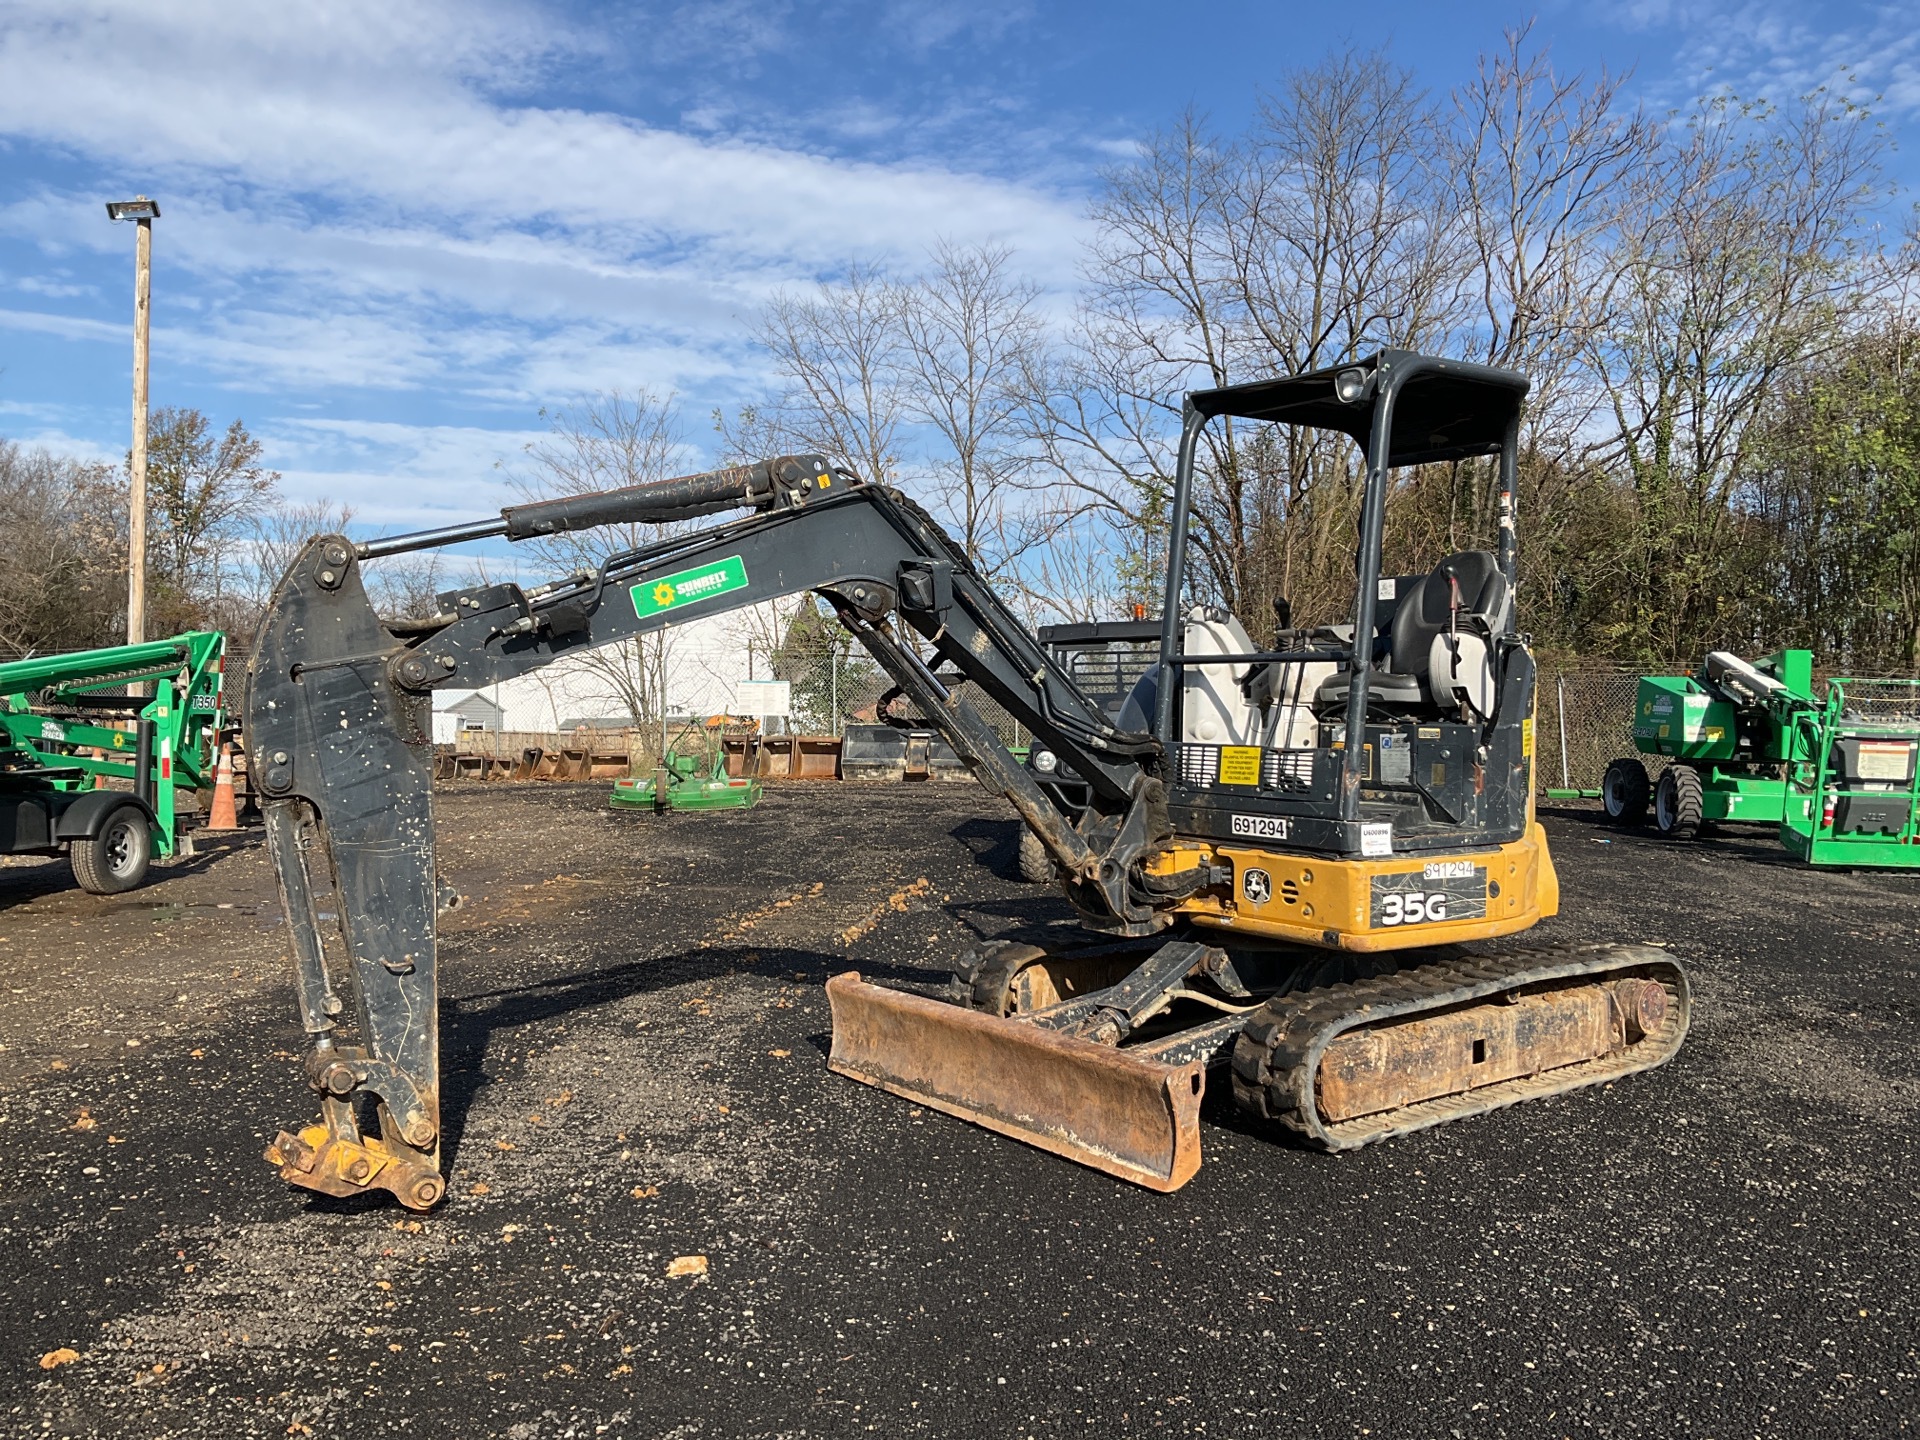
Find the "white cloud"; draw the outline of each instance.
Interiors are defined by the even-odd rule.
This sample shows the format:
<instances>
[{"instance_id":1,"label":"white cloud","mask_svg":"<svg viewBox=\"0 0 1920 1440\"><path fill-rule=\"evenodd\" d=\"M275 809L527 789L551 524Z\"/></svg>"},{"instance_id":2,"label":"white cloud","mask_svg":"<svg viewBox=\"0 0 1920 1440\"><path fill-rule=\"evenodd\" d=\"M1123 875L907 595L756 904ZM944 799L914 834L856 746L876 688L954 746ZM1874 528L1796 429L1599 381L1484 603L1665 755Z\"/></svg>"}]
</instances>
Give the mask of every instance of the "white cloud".
<instances>
[{"instance_id":1,"label":"white cloud","mask_svg":"<svg viewBox=\"0 0 1920 1440\"><path fill-rule=\"evenodd\" d=\"M491 93L504 71L520 65L496 36L519 38L527 29L506 11L477 26L465 6L368 4L266 8L240 26L224 11L184 5L76 5L28 1L0 40L0 131L77 149L123 168L240 181L268 208L275 194L324 196L369 210L389 223L413 218L473 240L528 226L551 227L597 243L609 259L691 248L728 260L835 265L853 249L914 256L936 234L1025 238L1042 265L1062 263L1061 225L1074 229L1074 216L1055 198L1005 181L918 165L855 162L783 148L679 134L612 113L504 104Z\"/></svg>"},{"instance_id":2,"label":"white cloud","mask_svg":"<svg viewBox=\"0 0 1920 1440\"><path fill-rule=\"evenodd\" d=\"M52 335L65 339L107 341L120 344L131 344L130 323L119 325L85 318L35 311L26 311L10 308L0 308L0 328Z\"/></svg>"},{"instance_id":3,"label":"white cloud","mask_svg":"<svg viewBox=\"0 0 1920 1440\"><path fill-rule=\"evenodd\" d=\"M73 298L97 293L97 287L87 284L77 284L36 275L22 276L12 282L13 287L25 293L38 295L53 299Z\"/></svg>"},{"instance_id":4,"label":"white cloud","mask_svg":"<svg viewBox=\"0 0 1920 1440\"><path fill-rule=\"evenodd\" d=\"M1877 108L1898 116L1920 111L1920 31L1915 30L1911 8L1903 5L1843 7L1832 3L1812 6L1790 0L1697 0L1689 5L1668 0L1636 0L1603 14L1629 29L1676 35L1669 78L1656 87L1665 103L1683 107L1702 94L1723 92L1781 103L1825 86L1837 87L1859 102L1878 100Z\"/></svg>"},{"instance_id":5,"label":"white cloud","mask_svg":"<svg viewBox=\"0 0 1920 1440\"><path fill-rule=\"evenodd\" d=\"M0 403L0 438L30 448L42 448L53 454L90 464L98 463L118 466L125 460L125 449L109 446L91 437L74 435L48 418L47 407Z\"/></svg>"},{"instance_id":6,"label":"white cloud","mask_svg":"<svg viewBox=\"0 0 1920 1440\"><path fill-rule=\"evenodd\" d=\"M306 498L323 497L353 509L355 529L395 531L422 528L491 515L516 497L510 479L527 446L545 437L543 431L490 429L467 426L423 426L362 420L281 418L264 425L256 432L263 445L263 462L281 472L285 492Z\"/></svg>"},{"instance_id":7,"label":"white cloud","mask_svg":"<svg viewBox=\"0 0 1920 1440\"><path fill-rule=\"evenodd\" d=\"M532 4L351 0L326 7L258 7L242 25L213 0L15 0L0 23L0 135L39 154L76 155L86 176L15 187L0 208L0 233L99 266L128 249L128 235L99 216L102 187L157 194L165 209L156 231L155 346L232 386L294 396L318 390L428 391L516 409L593 388L641 385L731 400L758 382L744 323L771 288L831 272L854 255L913 265L936 238L1007 240L1045 283L1070 285L1080 223L1073 204L1049 190L928 162L853 160L726 131L725 112L703 114L713 133L658 128L614 111L532 101L561 66L603 61L619 30L584 37ZM739 5L717 19L705 8L655 29L633 16L626 39L663 64L675 35L708 41L723 19L749 54L774 54L790 44L790 7ZM0 326L124 345L124 328L60 313L0 309ZM1000 5L968 21L955 9L911 19L896 6L885 22L916 44L954 29L1005 26L1011 7ZM811 107L870 139L887 136L886 111L825 91Z\"/></svg>"}]
</instances>

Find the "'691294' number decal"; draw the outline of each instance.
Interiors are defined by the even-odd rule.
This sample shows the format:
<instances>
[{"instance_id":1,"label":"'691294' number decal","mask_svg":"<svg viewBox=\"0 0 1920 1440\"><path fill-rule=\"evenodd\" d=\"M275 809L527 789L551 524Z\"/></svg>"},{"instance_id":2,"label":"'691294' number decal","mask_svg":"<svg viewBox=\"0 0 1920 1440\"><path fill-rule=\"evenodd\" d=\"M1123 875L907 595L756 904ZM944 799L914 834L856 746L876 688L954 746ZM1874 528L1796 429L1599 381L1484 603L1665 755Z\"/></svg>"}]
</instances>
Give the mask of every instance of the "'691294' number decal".
<instances>
[{"instance_id":1,"label":"'691294' number decal","mask_svg":"<svg viewBox=\"0 0 1920 1440\"><path fill-rule=\"evenodd\" d=\"M1258 838L1285 840L1289 838L1290 826L1288 817L1260 815L1234 814L1231 818L1232 835Z\"/></svg>"},{"instance_id":2,"label":"'691294' number decal","mask_svg":"<svg viewBox=\"0 0 1920 1440\"><path fill-rule=\"evenodd\" d=\"M1371 882L1370 924L1382 928L1485 917L1487 904L1486 867L1451 864L1431 864L1422 871L1374 876Z\"/></svg>"}]
</instances>

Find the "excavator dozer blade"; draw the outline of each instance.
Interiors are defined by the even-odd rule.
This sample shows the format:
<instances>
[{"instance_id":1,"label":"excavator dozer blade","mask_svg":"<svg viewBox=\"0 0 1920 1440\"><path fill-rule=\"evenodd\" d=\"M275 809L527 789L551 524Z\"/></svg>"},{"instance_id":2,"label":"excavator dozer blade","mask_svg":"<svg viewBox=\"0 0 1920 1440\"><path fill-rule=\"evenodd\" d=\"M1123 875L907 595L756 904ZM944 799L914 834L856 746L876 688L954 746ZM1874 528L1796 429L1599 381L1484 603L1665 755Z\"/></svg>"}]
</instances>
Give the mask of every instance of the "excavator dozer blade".
<instances>
[{"instance_id":1,"label":"excavator dozer blade","mask_svg":"<svg viewBox=\"0 0 1920 1440\"><path fill-rule=\"evenodd\" d=\"M832 976L826 987L832 1013L830 1067L833 1071L1154 1190L1168 1193L1186 1184L1200 1165L1198 1119L1205 1078L1204 1062L1173 1066L1043 1028L1029 1021L999 1017L865 982L856 972Z\"/></svg>"}]
</instances>

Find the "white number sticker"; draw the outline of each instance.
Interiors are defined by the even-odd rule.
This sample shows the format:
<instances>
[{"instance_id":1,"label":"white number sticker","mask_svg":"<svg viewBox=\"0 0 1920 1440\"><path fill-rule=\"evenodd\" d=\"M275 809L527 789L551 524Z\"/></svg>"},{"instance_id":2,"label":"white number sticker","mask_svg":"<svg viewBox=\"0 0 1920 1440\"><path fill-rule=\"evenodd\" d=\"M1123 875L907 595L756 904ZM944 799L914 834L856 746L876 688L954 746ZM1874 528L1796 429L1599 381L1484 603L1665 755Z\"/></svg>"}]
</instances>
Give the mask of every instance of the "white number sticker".
<instances>
[{"instance_id":1,"label":"white number sticker","mask_svg":"<svg viewBox=\"0 0 1920 1440\"><path fill-rule=\"evenodd\" d=\"M1234 814L1231 818L1231 830L1234 835L1268 839L1286 840L1289 836L1290 824L1288 817Z\"/></svg>"}]
</instances>

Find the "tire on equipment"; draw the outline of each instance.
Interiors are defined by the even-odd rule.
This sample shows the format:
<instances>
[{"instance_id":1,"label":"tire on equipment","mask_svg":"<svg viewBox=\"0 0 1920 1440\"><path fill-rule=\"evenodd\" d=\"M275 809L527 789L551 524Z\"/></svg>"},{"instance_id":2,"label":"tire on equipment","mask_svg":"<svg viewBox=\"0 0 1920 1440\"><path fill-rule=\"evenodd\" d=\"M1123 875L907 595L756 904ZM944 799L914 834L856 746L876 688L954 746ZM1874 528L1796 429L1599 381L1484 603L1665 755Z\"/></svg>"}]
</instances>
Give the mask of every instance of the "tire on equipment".
<instances>
[{"instance_id":1,"label":"tire on equipment","mask_svg":"<svg viewBox=\"0 0 1920 1440\"><path fill-rule=\"evenodd\" d=\"M94 838L73 840L68 857L77 882L86 892L97 895L118 894L136 887L146 878L154 844L147 817L139 806L125 803L106 813Z\"/></svg>"},{"instance_id":2,"label":"tire on equipment","mask_svg":"<svg viewBox=\"0 0 1920 1440\"><path fill-rule=\"evenodd\" d=\"M1695 838L1699 833L1703 820L1704 790L1698 773L1688 765L1675 764L1662 774L1655 793L1655 823L1660 833L1670 839L1685 840Z\"/></svg>"},{"instance_id":3,"label":"tire on equipment","mask_svg":"<svg viewBox=\"0 0 1920 1440\"><path fill-rule=\"evenodd\" d=\"M1035 884L1050 883L1054 877L1054 868L1052 858L1039 836L1023 824L1020 830L1018 848L1018 873L1022 880Z\"/></svg>"},{"instance_id":4,"label":"tire on equipment","mask_svg":"<svg viewBox=\"0 0 1920 1440\"><path fill-rule=\"evenodd\" d=\"M1605 773L1601 790L1602 805L1608 818L1616 824L1637 825L1644 822L1648 808L1652 789L1648 774L1642 762L1633 758L1620 758L1610 762Z\"/></svg>"}]
</instances>

